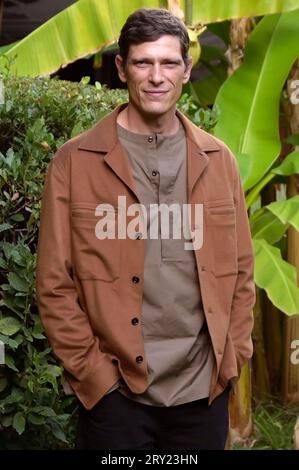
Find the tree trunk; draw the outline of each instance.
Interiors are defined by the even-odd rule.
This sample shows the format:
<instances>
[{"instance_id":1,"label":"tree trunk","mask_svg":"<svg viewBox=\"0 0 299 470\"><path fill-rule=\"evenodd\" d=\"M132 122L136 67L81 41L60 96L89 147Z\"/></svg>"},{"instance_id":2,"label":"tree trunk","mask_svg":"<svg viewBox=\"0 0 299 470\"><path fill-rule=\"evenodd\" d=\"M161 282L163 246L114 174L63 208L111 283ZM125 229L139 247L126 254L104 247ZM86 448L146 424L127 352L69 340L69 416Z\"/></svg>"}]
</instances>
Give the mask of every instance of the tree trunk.
<instances>
[{"instance_id":1,"label":"tree trunk","mask_svg":"<svg viewBox=\"0 0 299 470\"><path fill-rule=\"evenodd\" d=\"M264 344L263 319L263 293L260 288L256 288L256 303L254 309L254 326L253 337L254 353L252 361L252 375L254 395L258 398L261 399L265 398L270 392L270 383L269 378Z\"/></svg>"},{"instance_id":2,"label":"tree trunk","mask_svg":"<svg viewBox=\"0 0 299 470\"><path fill-rule=\"evenodd\" d=\"M298 365L292 364L290 358L292 350L291 347L292 342L299 339L299 318L294 318L284 317L283 343L284 349L284 357L282 375L282 393L284 402L299 402L299 382ZM291 85L294 80L299 80L299 59L295 64L290 74L287 84L288 95L290 99L288 109L289 123L292 133L299 133L299 104L292 102L291 97L294 90ZM296 267L297 271L297 280L299 286L299 279L298 275L299 269L299 233L291 226L288 231L288 261ZM289 178L287 189L287 194L288 198L299 194L299 179L298 175L294 175Z\"/></svg>"},{"instance_id":3,"label":"tree trunk","mask_svg":"<svg viewBox=\"0 0 299 470\"><path fill-rule=\"evenodd\" d=\"M230 431L227 446L232 444L237 441L242 441L250 435L252 431L251 393L251 381L250 366L248 363L242 370L240 379L236 391L235 395L231 394L229 406L230 414ZM231 75L241 64L243 60L246 41L250 32L253 28L253 20L250 18L231 20L230 33L230 45L226 55L230 65L228 69L228 75Z\"/></svg>"},{"instance_id":4,"label":"tree trunk","mask_svg":"<svg viewBox=\"0 0 299 470\"><path fill-rule=\"evenodd\" d=\"M241 376L236 388L236 394L231 394L229 404L230 427L227 448L231 447L234 443L241 442L245 442L252 432L252 423L251 400L251 378L250 365L246 364L242 369Z\"/></svg>"},{"instance_id":5,"label":"tree trunk","mask_svg":"<svg viewBox=\"0 0 299 470\"><path fill-rule=\"evenodd\" d=\"M283 315L272 303L264 290L260 292L261 298L261 325L259 330L262 335L261 341L263 345L259 348L263 350L265 359L263 365L259 371L255 371L259 378L254 391L254 397L266 399L268 394L275 395L279 395L281 391L281 377L282 355L282 333ZM262 207L276 201L276 186L270 182L262 191L261 196ZM281 133L284 130L281 124ZM257 350L255 350L255 355L257 354Z\"/></svg>"},{"instance_id":6,"label":"tree trunk","mask_svg":"<svg viewBox=\"0 0 299 470\"><path fill-rule=\"evenodd\" d=\"M245 47L248 36L253 28L253 22L252 18L242 18L240 19L232 20L230 30L230 45L226 55L228 60L230 64L228 70L229 77L241 64L243 60Z\"/></svg>"}]
</instances>

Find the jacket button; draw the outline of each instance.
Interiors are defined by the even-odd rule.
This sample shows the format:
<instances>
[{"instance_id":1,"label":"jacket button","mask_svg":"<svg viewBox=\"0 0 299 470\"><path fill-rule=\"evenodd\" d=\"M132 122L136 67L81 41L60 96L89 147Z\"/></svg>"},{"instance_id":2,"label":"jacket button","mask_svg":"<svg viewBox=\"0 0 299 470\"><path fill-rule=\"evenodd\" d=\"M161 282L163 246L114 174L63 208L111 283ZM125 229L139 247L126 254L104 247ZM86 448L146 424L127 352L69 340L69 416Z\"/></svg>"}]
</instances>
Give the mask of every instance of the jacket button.
<instances>
[{"instance_id":1,"label":"jacket button","mask_svg":"<svg viewBox=\"0 0 299 470\"><path fill-rule=\"evenodd\" d=\"M134 326L138 324L139 323L139 319L135 317L131 320L132 325L134 325Z\"/></svg>"},{"instance_id":2,"label":"jacket button","mask_svg":"<svg viewBox=\"0 0 299 470\"><path fill-rule=\"evenodd\" d=\"M114 365L118 365L118 360L114 358L113 360L112 358L112 362Z\"/></svg>"},{"instance_id":3,"label":"jacket button","mask_svg":"<svg viewBox=\"0 0 299 470\"><path fill-rule=\"evenodd\" d=\"M135 284L139 283L140 280L139 277L135 276L132 277L132 282Z\"/></svg>"},{"instance_id":4,"label":"jacket button","mask_svg":"<svg viewBox=\"0 0 299 470\"><path fill-rule=\"evenodd\" d=\"M142 232L136 232L135 235L135 239L138 240L142 239Z\"/></svg>"},{"instance_id":5,"label":"jacket button","mask_svg":"<svg viewBox=\"0 0 299 470\"><path fill-rule=\"evenodd\" d=\"M149 136L147 140L148 140L149 143L152 143L154 139L153 136Z\"/></svg>"},{"instance_id":6,"label":"jacket button","mask_svg":"<svg viewBox=\"0 0 299 470\"><path fill-rule=\"evenodd\" d=\"M157 176L158 172L155 170L152 171L152 176L155 177Z\"/></svg>"},{"instance_id":7,"label":"jacket button","mask_svg":"<svg viewBox=\"0 0 299 470\"><path fill-rule=\"evenodd\" d=\"M137 356L136 359L136 361L138 364L143 362L143 357L141 356Z\"/></svg>"}]
</instances>

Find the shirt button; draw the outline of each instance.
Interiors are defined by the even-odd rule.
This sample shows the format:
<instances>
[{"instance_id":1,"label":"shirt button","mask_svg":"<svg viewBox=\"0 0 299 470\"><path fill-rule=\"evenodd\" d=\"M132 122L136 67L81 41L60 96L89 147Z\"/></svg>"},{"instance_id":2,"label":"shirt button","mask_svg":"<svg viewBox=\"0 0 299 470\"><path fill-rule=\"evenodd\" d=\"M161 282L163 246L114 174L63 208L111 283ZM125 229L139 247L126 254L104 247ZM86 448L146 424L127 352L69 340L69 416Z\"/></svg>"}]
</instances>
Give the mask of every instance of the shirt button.
<instances>
[{"instance_id":1,"label":"shirt button","mask_svg":"<svg viewBox=\"0 0 299 470\"><path fill-rule=\"evenodd\" d=\"M136 359L136 361L138 364L143 362L143 357L141 356L137 356Z\"/></svg>"},{"instance_id":2,"label":"shirt button","mask_svg":"<svg viewBox=\"0 0 299 470\"><path fill-rule=\"evenodd\" d=\"M138 324L139 323L139 319L135 317L131 320L132 325L134 325L134 326Z\"/></svg>"},{"instance_id":3,"label":"shirt button","mask_svg":"<svg viewBox=\"0 0 299 470\"><path fill-rule=\"evenodd\" d=\"M142 232L136 232L135 235L135 239L138 240L142 239Z\"/></svg>"},{"instance_id":4,"label":"shirt button","mask_svg":"<svg viewBox=\"0 0 299 470\"><path fill-rule=\"evenodd\" d=\"M140 279L139 277L135 276L132 277L132 282L135 284L139 283Z\"/></svg>"},{"instance_id":5,"label":"shirt button","mask_svg":"<svg viewBox=\"0 0 299 470\"><path fill-rule=\"evenodd\" d=\"M112 362L114 365L118 365L118 360L114 358L113 360L112 358Z\"/></svg>"},{"instance_id":6,"label":"shirt button","mask_svg":"<svg viewBox=\"0 0 299 470\"><path fill-rule=\"evenodd\" d=\"M154 139L153 140L153 136L149 136L147 140L148 140L149 143L152 143Z\"/></svg>"},{"instance_id":7,"label":"shirt button","mask_svg":"<svg viewBox=\"0 0 299 470\"><path fill-rule=\"evenodd\" d=\"M157 176L158 172L154 170L152 171L152 175L153 177Z\"/></svg>"}]
</instances>

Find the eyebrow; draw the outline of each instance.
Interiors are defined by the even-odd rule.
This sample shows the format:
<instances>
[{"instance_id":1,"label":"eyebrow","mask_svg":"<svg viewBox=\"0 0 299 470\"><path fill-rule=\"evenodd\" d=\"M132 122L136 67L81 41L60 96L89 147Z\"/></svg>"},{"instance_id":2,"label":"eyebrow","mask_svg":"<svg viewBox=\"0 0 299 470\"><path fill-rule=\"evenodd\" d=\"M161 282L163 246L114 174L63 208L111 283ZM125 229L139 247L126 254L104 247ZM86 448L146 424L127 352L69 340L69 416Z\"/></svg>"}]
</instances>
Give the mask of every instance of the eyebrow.
<instances>
[{"instance_id":1,"label":"eyebrow","mask_svg":"<svg viewBox=\"0 0 299 470\"><path fill-rule=\"evenodd\" d=\"M136 64L140 62L151 63L155 60L147 57L141 57L139 58L135 58L131 59L131 63L134 64ZM179 59L169 58L165 58L161 60L161 63L165 63L170 62L177 64L181 64L183 60Z\"/></svg>"}]
</instances>

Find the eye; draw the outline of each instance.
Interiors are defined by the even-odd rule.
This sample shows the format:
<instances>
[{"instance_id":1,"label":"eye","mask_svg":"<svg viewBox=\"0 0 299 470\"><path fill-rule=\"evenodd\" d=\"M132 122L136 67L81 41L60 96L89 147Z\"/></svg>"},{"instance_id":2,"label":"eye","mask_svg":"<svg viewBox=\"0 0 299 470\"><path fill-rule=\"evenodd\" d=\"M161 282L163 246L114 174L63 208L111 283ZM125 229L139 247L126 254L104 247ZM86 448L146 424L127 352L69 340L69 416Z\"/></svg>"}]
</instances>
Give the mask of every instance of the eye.
<instances>
[{"instance_id":1,"label":"eye","mask_svg":"<svg viewBox=\"0 0 299 470\"><path fill-rule=\"evenodd\" d=\"M168 60L170 61L165 61L164 64L167 68L174 68L179 65L178 62L174 61L172 61Z\"/></svg>"},{"instance_id":2,"label":"eye","mask_svg":"<svg viewBox=\"0 0 299 470\"><path fill-rule=\"evenodd\" d=\"M149 63L143 60L139 60L141 61L136 61L135 64L138 68L139 67L143 68L148 66L149 64Z\"/></svg>"}]
</instances>

